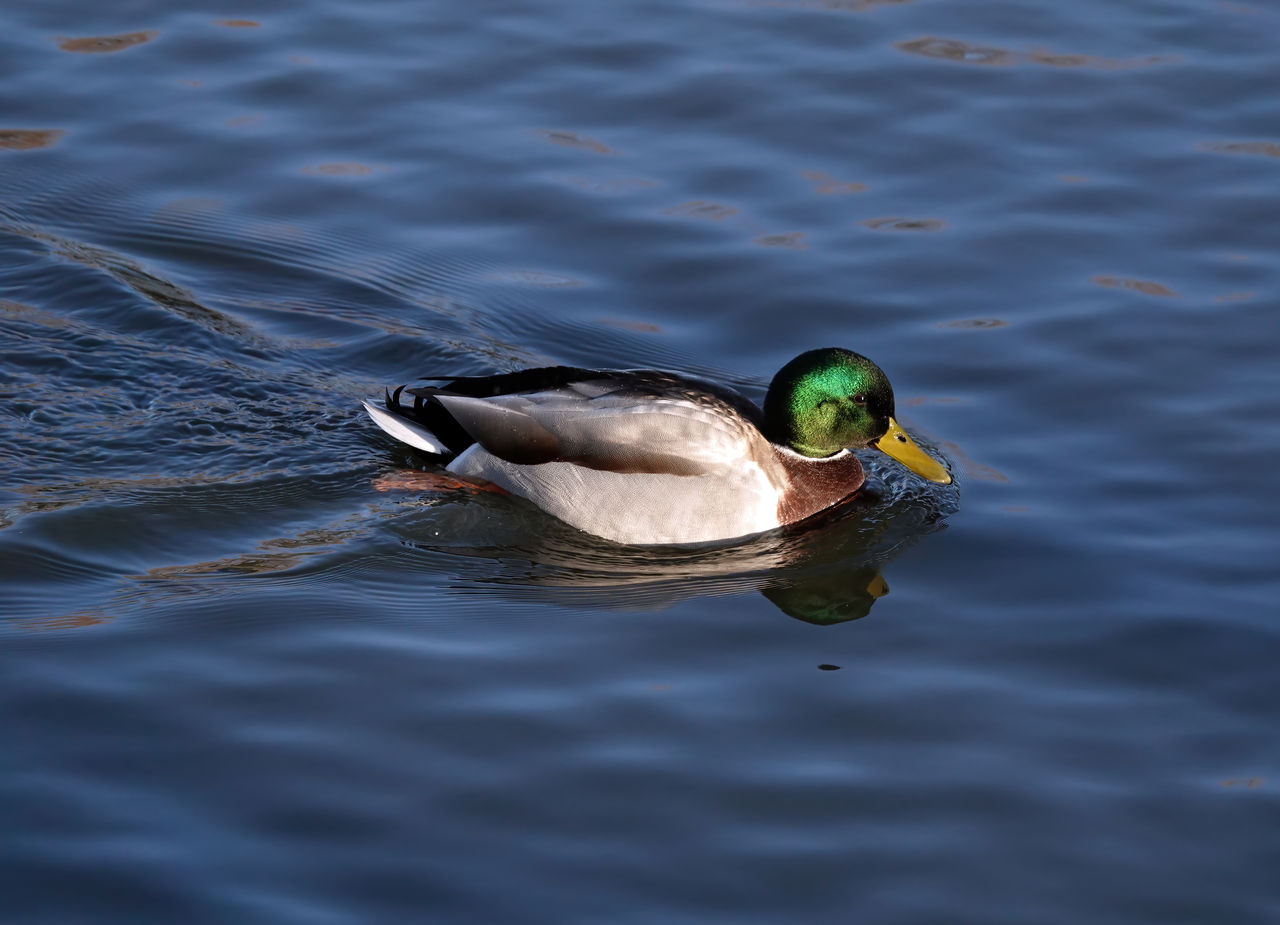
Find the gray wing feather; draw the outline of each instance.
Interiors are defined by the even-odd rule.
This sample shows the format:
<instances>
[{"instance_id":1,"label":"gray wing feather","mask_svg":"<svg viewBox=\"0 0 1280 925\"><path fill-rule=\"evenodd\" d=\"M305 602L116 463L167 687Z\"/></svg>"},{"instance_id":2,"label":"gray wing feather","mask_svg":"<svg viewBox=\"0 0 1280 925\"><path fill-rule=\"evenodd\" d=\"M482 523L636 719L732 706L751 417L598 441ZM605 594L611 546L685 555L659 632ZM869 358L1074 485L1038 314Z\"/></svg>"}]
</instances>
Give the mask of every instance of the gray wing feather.
<instances>
[{"instance_id":1,"label":"gray wing feather","mask_svg":"<svg viewBox=\"0 0 1280 925\"><path fill-rule=\"evenodd\" d=\"M560 440L536 419L514 404L493 399L438 394L434 396L464 429L478 442L496 456L516 464L531 465L562 459Z\"/></svg>"},{"instance_id":2,"label":"gray wing feather","mask_svg":"<svg viewBox=\"0 0 1280 925\"><path fill-rule=\"evenodd\" d=\"M480 398L440 394L435 396L471 436L493 455L517 464L532 465L549 462L571 462L587 468L623 473L660 473L686 476L708 474L753 461L762 465L774 457L762 435L749 421L720 407L679 398L659 398L575 383L574 388Z\"/></svg>"}]
</instances>

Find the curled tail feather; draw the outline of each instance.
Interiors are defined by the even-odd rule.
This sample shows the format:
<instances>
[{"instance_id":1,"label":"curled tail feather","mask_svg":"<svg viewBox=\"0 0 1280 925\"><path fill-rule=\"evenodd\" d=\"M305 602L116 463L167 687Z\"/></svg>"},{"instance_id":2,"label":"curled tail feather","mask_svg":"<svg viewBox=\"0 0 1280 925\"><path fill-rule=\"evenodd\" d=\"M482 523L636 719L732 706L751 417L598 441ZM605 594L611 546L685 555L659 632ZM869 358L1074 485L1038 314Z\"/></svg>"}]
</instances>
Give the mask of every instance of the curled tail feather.
<instances>
[{"instance_id":1,"label":"curled tail feather","mask_svg":"<svg viewBox=\"0 0 1280 925\"><path fill-rule=\"evenodd\" d=\"M439 455L451 455L449 450L439 438L429 429L390 409L390 398L388 398L388 407L382 408L366 400L362 402L363 407L377 425L385 432L394 438L426 452Z\"/></svg>"}]
</instances>

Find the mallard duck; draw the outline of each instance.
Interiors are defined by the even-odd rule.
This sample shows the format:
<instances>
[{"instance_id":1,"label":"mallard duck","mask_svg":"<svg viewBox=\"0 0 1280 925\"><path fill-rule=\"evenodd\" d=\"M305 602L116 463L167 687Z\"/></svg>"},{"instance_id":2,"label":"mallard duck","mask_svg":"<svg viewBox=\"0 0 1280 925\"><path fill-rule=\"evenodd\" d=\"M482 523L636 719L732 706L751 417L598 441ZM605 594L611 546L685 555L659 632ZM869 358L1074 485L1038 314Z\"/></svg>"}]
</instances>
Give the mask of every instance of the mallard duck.
<instances>
[{"instance_id":1,"label":"mallard duck","mask_svg":"<svg viewBox=\"0 0 1280 925\"><path fill-rule=\"evenodd\" d=\"M437 386L395 389L381 407L366 400L363 405L376 424L393 437L423 451L449 458L446 471L468 479L486 481L524 498L578 529L624 544L686 544L730 540L802 521L853 495L865 482L863 467L850 448L876 447L927 480L947 485L952 479L943 465L920 449L894 420L894 395L887 377L873 361L846 349L830 348L804 352L780 369L768 388L763 410L730 388L667 372L547 367L487 376L453 378ZM413 396L413 404L401 403L401 395Z\"/></svg>"}]
</instances>

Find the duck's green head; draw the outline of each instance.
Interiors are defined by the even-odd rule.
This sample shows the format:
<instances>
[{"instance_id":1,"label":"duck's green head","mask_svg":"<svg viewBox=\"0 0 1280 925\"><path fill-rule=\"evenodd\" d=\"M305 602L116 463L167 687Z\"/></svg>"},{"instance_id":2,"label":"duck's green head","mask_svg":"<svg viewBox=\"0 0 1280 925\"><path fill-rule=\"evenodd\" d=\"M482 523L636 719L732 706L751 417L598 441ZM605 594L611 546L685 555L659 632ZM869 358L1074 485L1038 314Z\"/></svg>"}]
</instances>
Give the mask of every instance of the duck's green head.
<instances>
[{"instance_id":1,"label":"duck's green head","mask_svg":"<svg viewBox=\"0 0 1280 925\"><path fill-rule=\"evenodd\" d=\"M838 348L824 348L803 353L784 366L774 377L764 401L765 435L776 444L783 445L806 457L823 458L847 448L875 446L920 476L945 485L952 481L943 465L919 448L894 420L894 394L886 375L874 362L854 352Z\"/></svg>"}]
</instances>

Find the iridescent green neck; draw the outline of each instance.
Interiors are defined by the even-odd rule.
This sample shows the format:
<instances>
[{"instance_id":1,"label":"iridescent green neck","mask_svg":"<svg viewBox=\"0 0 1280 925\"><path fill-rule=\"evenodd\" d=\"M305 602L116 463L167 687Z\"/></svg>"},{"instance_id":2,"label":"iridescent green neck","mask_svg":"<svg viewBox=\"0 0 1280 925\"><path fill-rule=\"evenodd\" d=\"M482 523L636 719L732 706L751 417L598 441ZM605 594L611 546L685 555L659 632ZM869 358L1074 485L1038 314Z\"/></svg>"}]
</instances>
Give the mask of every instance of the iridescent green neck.
<instances>
[{"instance_id":1,"label":"iridescent green neck","mask_svg":"<svg viewBox=\"0 0 1280 925\"><path fill-rule=\"evenodd\" d=\"M887 377L872 361L854 352L837 348L827 348L808 352L792 360L774 377L765 400L765 435L774 443L786 446L804 456L814 458L827 457L846 448L867 445L884 435L894 411L893 393Z\"/></svg>"}]
</instances>

